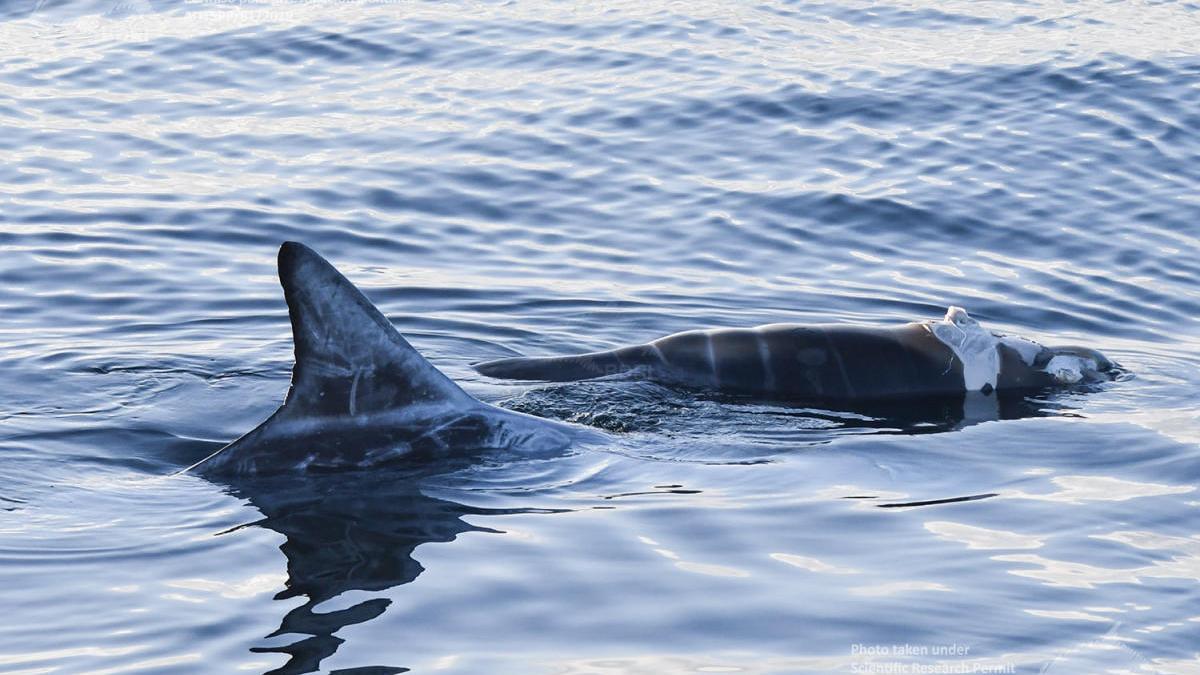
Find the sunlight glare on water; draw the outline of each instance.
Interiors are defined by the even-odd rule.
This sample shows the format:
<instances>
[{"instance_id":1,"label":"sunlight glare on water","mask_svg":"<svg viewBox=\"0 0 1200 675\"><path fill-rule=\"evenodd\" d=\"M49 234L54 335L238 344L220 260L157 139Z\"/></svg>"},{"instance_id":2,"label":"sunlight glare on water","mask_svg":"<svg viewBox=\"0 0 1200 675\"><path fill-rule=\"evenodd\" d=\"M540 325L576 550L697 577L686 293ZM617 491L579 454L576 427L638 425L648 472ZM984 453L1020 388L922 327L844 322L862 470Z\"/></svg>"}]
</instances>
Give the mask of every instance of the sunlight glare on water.
<instances>
[{"instance_id":1,"label":"sunlight glare on water","mask_svg":"<svg viewBox=\"0 0 1200 675\"><path fill-rule=\"evenodd\" d=\"M482 673L907 672L1194 673L1200 666L1200 470L1200 325L1200 7L1194 3L1096 2L427 3L286 1L48 0L0 4L0 576L7 619L0 623L0 672ZM638 343L681 330L787 322L886 325L941 317L952 304L999 332L1100 349L1128 372L1113 383L1036 395L1011 407L944 410L922 418L713 397L623 378L549 385L500 381L478 375L469 364L505 356L573 354ZM486 403L603 430L606 442L541 457L497 452L414 469L222 482L178 472L264 420L284 399L292 366L291 329L274 265L282 241L305 241L355 282L434 365Z\"/></svg>"}]
</instances>

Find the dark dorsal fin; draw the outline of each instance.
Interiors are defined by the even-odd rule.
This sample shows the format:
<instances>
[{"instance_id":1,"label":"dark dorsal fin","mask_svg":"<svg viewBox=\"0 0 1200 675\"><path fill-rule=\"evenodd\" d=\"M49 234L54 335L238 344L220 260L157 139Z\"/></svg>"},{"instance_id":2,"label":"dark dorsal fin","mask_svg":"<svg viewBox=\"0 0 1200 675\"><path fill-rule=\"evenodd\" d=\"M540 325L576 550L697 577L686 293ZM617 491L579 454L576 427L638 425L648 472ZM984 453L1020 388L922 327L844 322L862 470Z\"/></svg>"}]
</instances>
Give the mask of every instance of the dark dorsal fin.
<instances>
[{"instance_id":1,"label":"dark dorsal fin","mask_svg":"<svg viewBox=\"0 0 1200 675\"><path fill-rule=\"evenodd\" d=\"M465 405L475 401L417 352L367 298L326 260L305 245L288 241L279 248L278 266L293 330L295 357L291 387L281 413L289 416L362 415L417 404L448 403Z\"/></svg>"}]
</instances>

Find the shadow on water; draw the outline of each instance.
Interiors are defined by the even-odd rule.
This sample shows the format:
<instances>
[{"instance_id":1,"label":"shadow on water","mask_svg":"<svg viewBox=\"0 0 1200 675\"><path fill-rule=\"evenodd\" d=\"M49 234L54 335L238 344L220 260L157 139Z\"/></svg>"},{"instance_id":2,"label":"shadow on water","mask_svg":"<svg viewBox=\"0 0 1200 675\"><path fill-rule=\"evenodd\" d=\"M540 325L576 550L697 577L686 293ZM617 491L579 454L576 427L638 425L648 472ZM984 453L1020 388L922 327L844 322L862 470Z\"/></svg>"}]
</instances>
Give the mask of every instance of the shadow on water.
<instances>
[{"instance_id":1,"label":"shadow on water","mask_svg":"<svg viewBox=\"0 0 1200 675\"><path fill-rule=\"evenodd\" d=\"M612 432L657 432L674 436L711 435L716 423L740 433L768 427L795 432L788 439L799 444L826 443L845 433L923 434L955 431L988 421L1076 415L1078 394L1101 392L1106 383L1076 385L1068 388L1009 392L979 393L843 403L795 401L772 401L700 391L677 390L651 383L616 378L578 383L532 387L500 402L504 407L533 415L588 425Z\"/></svg>"},{"instance_id":2,"label":"shadow on water","mask_svg":"<svg viewBox=\"0 0 1200 675\"><path fill-rule=\"evenodd\" d=\"M844 429L856 429L881 433L918 434L956 431L984 422L1055 416L1072 416L1073 407L1061 396L1061 392L1046 391L1034 393L999 393L985 394L972 392L955 396L917 397L909 399L862 402L831 409L813 408L792 404L798 412L834 422ZM782 403L784 410L790 404Z\"/></svg>"},{"instance_id":3,"label":"shadow on water","mask_svg":"<svg viewBox=\"0 0 1200 675\"><path fill-rule=\"evenodd\" d=\"M546 510L492 509L478 508L424 495L421 485L434 474L431 470L392 469L363 472L233 479L225 483L234 495L248 500L263 516L261 520L238 527L262 527L282 534L286 541L279 547L287 559L286 587L274 599L304 598L304 603L287 612L269 639L285 636L301 636L297 640L281 646L252 647L253 652L287 654L289 661L269 674L284 675L315 672L345 641L336 635L343 628L373 620L384 613L392 600L378 596L341 609L320 612L319 605L350 591L378 592L414 581L425 570L414 556L415 549L423 543L452 541L463 532L499 532L467 523L463 516L511 514ZM362 675L406 672L409 668L379 665L334 672ZM443 475L454 467L439 466L436 475Z\"/></svg>"}]
</instances>

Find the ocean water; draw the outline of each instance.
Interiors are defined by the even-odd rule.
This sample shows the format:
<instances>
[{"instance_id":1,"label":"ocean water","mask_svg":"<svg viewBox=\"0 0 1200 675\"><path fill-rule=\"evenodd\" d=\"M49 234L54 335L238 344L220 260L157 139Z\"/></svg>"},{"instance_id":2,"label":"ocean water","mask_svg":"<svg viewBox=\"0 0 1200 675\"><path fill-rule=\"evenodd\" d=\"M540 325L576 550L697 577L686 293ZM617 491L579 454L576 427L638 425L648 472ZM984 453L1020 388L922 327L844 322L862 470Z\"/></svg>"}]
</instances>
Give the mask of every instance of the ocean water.
<instances>
[{"instance_id":1,"label":"ocean water","mask_svg":"<svg viewBox=\"0 0 1200 675\"><path fill-rule=\"evenodd\" d=\"M1069 674L1200 673L1200 4L1145 2L668 2L542 3L44 1L0 4L0 673L713 673L992 672ZM1103 349L1129 372L1114 383L1035 396L1000 414L949 411L919 419L730 400L621 380L554 385L497 382L473 373L470 362L516 354L560 354L616 347L691 328L801 321L884 325L939 316L957 304L994 330ZM360 285L416 347L473 395L493 404L610 431L612 442L537 458L490 452L413 469L225 484L177 472L258 423L283 400L292 363L290 329L274 266L278 244L291 238L312 245Z\"/></svg>"}]
</instances>

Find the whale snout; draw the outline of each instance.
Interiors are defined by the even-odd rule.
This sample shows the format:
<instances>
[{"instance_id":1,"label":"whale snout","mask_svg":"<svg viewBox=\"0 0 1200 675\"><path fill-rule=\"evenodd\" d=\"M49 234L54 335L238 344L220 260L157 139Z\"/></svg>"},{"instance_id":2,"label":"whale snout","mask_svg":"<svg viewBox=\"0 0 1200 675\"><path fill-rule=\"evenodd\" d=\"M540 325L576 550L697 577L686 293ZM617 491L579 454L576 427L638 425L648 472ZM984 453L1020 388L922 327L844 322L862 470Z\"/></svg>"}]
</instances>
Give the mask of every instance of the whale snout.
<instances>
[{"instance_id":1,"label":"whale snout","mask_svg":"<svg viewBox=\"0 0 1200 675\"><path fill-rule=\"evenodd\" d=\"M1092 383L1116 379L1123 372L1118 365L1099 351L1091 348L1072 345L1047 347L1039 360L1044 370L1061 382L1070 384L1077 383Z\"/></svg>"}]
</instances>

